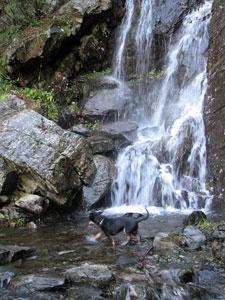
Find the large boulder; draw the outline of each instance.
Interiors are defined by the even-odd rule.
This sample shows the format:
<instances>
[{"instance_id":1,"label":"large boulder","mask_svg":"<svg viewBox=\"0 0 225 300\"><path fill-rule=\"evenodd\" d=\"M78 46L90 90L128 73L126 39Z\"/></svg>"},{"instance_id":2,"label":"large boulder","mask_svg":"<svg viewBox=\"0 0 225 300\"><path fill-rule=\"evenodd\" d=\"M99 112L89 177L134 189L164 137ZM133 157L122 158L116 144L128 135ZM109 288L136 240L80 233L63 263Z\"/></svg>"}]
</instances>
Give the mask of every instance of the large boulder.
<instances>
[{"instance_id":1,"label":"large boulder","mask_svg":"<svg viewBox=\"0 0 225 300\"><path fill-rule=\"evenodd\" d=\"M24 110L19 112L10 108L0 100L0 117L2 121L0 125L0 155L11 169L20 175L25 175L37 183L36 192L40 192L43 196L47 196L57 204L62 205L66 204L69 199L73 200L82 187L82 183L89 185L95 172L95 167L91 153L83 138L76 134L63 130L53 122L46 119L32 110Z\"/></svg>"}]
</instances>

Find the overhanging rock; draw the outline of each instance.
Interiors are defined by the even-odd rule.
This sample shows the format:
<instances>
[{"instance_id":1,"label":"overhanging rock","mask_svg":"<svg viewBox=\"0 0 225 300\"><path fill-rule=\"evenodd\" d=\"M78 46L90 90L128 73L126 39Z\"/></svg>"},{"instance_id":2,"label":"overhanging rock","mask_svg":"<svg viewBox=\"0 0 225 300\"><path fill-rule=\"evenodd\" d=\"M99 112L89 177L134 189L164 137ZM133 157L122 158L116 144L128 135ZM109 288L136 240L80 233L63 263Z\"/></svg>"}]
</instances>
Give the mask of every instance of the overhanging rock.
<instances>
[{"instance_id":1,"label":"overhanging rock","mask_svg":"<svg viewBox=\"0 0 225 300\"><path fill-rule=\"evenodd\" d=\"M95 173L95 165L90 151L83 138L78 135L62 129L53 122L43 117L32 110L17 111L9 108L6 104L0 101L0 155L9 166L19 175L26 175L37 183L36 190L43 195L48 197L53 200L56 204L61 205L66 204L68 200L74 199L76 195L82 188L82 184L89 185L92 178Z\"/></svg>"}]
</instances>

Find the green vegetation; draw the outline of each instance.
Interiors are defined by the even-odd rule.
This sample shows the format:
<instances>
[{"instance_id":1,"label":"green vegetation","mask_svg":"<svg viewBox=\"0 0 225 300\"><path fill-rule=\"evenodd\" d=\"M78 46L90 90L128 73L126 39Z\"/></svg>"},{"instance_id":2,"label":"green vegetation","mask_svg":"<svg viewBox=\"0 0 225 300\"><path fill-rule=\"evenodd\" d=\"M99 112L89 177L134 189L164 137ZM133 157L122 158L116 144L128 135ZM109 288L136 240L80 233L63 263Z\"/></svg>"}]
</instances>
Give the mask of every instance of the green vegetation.
<instances>
[{"instance_id":1,"label":"green vegetation","mask_svg":"<svg viewBox=\"0 0 225 300\"><path fill-rule=\"evenodd\" d=\"M36 100L38 105L36 106L36 110L44 116L49 119L55 121L57 121L58 115L58 109L54 99L54 94L52 93L37 89L25 88L25 89L15 86L15 82L7 76L5 78L0 72L0 100L6 102L9 95L9 93L14 94L18 94L23 98L30 98Z\"/></svg>"},{"instance_id":2,"label":"green vegetation","mask_svg":"<svg viewBox=\"0 0 225 300\"><path fill-rule=\"evenodd\" d=\"M99 72L94 71L94 72L82 75L81 78L86 81L89 80L91 80L95 78L100 76L104 76L111 73L112 72L111 68L108 68L104 70Z\"/></svg>"},{"instance_id":3,"label":"green vegetation","mask_svg":"<svg viewBox=\"0 0 225 300\"><path fill-rule=\"evenodd\" d=\"M58 110L57 105L54 100L54 94L50 92L42 91L44 90L35 89L31 89L27 87L27 88L24 89L26 97L34 99L38 101L40 105L39 112L47 118L54 121L57 121L58 114Z\"/></svg>"},{"instance_id":4,"label":"green vegetation","mask_svg":"<svg viewBox=\"0 0 225 300\"><path fill-rule=\"evenodd\" d=\"M75 102L73 101L67 109L67 111L69 111L71 113L77 114L79 112L79 108L77 102Z\"/></svg>"},{"instance_id":5,"label":"green vegetation","mask_svg":"<svg viewBox=\"0 0 225 300\"><path fill-rule=\"evenodd\" d=\"M100 125L100 121L98 120L93 121L95 122L88 122L86 119L84 122L84 127L88 129L89 130L93 130Z\"/></svg>"},{"instance_id":6,"label":"green vegetation","mask_svg":"<svg viewBox=\"0 0 225 300\"><path fill-rule=\"evenodd\" d=\"M10 92L8 91L16 89L15 84L15 83L9 76L5 76L5 78L1 73L0 71L0 97L3 93Z\"/></svg>"},{"instance_id":7,"label":"green vegetation","mask_svg":"<svg viewBox=\"0 0 225 300\"><path fill-rule=\"evenodd\" d=\"M166 67L165 65L163 68L158 70L155 68L151 70L148 74L148 77L151 79L160 79L165 75Z\"/></svg>"},{"instance_id":8,"label":"green vegetation","mask_svg":"<svg viewBox=\"0 0 225 300\"><path fill-rule=\"evenodd\" d=\"M4 218L8 220L9 221L15 221L16 225L16 227L22 227L26 225L26 219L21 217L22 218L16 218L15 216L8 214L4 215L2 215L1 218Z\"/></svg>"},{"instance_id":9,"label":"green vegetation","mask_svg":"<svg viewBox=\"0 0 225 300\"><path fill-rule=\"evenodd\" d=\"M0 3L0 48L4 48L14 39L18 32L27 28L33 27L37 25L43 24L45 18L52 12L53 8L53 1L33 0L1 0Z\"/></svg>"}]
</instances>

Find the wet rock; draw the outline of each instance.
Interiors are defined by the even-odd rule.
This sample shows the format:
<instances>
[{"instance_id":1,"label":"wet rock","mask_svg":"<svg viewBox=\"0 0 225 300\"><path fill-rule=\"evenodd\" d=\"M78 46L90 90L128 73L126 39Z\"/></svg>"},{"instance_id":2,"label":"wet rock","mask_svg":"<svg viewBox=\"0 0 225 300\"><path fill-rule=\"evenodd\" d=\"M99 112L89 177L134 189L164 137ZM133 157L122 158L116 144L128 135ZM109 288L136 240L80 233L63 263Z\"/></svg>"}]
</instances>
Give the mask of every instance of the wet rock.
<instances>
[{"instance_id":1,"label":"wet rock","mask_svg":"<svg viewBox=\"0 0 225 300\"><path fill-rule=\"evenodd\" d=\"M39 215L44 213L45 212L49 205L49 200L43 197L37 195L29 194L25 194L25 195L15 202L15 205L32 213L36 215Z\"/></svg>"},{"instance_id":2,"label":"wet rock","mask_svg":"<svg viewBox=\"0 0 225 300\"><path fill-rule=\"evenodd\" d=\"M185 218L184 222L184 226L195 225L199 223L200 221L207 220L207 216L201 211L193 211L190 215Z\"/></svg>"},{"instance_id":3,"label":"wet rock","mask_svg":"<svg viewBox=\"0 0 225 300\"><path fill-rule=\"evenodd\" d=\"M94 156L94 160L97 170L97 172L94 180L90 187L83 187L83 200L87 208L88 209L92 209L104 206L104 197L106 196L110 189L113 177L113 164L112 160L104 156L100 155L96 155Z\"/></svg>"},{"instance_id":4,"label":"wet rock","mask_svg":"<svg viewBox=\"0 0 225 300\"><path fill-rule=\"evenodd\" d=\"M113 151L115 147L114 142L112 139L106 137L98 136L93 136L89 138L88 141L89 144L93 154L103 154L108 152L112 152Z\"/></svg>"},{"instance_id":5,"label":"wet rock","mask_svg":"<svg viewBox=\"0 0 225 300\"><path fill-rule=\"evenodd\" d=\"M180 236L176 234L166 233L161 232L156 235L153 242L153 246L155 250L178 250L181 245L181 240Z\"/></svg>"},{"instance_id":6,"label":"wet rock","mask_svg":"<svg viewBox=\"0 0 225 300\"><path fill-rule=\"evenodd\" d=\"M0 275L0 289L5 288L8 286L11 280L14 276L15 274L12 272L1 272Z\"/></svg>"},{"instance_id":7,"label":"wet rock","mask_svg":"<svg viewBox=\"0 0 225 300\"><path fill-rule=\"evenodd\" d=\"M74 267L66 271L65 275L66 281L75 283L78 282L86 282L88 281L98 285L99 286L103 285L107 285L111 282L113 281L113 275L109 268L105 265L102 265L90 264L87 263L80 266Z\"/></svg>"},{"instance_id":8,"label":"wet rock","mask_svg":"<svg viewBox=\"0 0 225 300\"><path fill-rule=\"evenodd\" d=\"M67 203L68 199L73 200L78 192L80 191L83 183L87 185L89 184L95 172L95 167L90 150L82 137L64 130L51 121L46 119L37 113L31 110L24 110L20 112L9 109L0 101L2 109L1 118L3 121L0 125L0 154L11 168L18 174L24 174L37 183L39 191L43 195L48 197L58 205L63 205Z\"/></svg>"},{"instance_id":9,"label":"wet rock","mask_svg":"<svg viewBox=\"0 0 225 300\"><path fill-rule=\"evenodd\" d=\"M103 293L101 289L92 286L87 284L79 284L79 285L72 287L71 286L68 290L67 288L66 294L68 298L69 299L90 300L100 300L107 299L101 295L103 294Z\"/></svg>"},{"instance_id":10,"label":"wet rock","mask_svg":"<svg viewBox=\"0 0 225 300\"><path fill-rule=\"evenodd\" d=\"M34 230L35 229L37 229L37 225L33 222L30 222L26 224L26 228Z\"/></svg>"},{"instance_id":11,"label":"wet rock","mask_svg":"<svg viewBox=\"0 0 225 300\"><path fill-rule=\"evenodd\" d=\"M115 89L111 90L102 90L92 97L91 97L87 100L81 113L82 116L86 119L92 121L97 119L100 120L105 120L105 119L109 120L116 119L124 110L126 103L127 99L124 96L120 89Z\"/></svg>"},{"instance_id":12,"label":"wet rock","mask_svg":"<svg viewBox=\"0 0 225 300\"><path fill-rule=\"evenodd\" d=\"M73 126L70 130L75 133L78 134L82 135L86 137L90 136L90 132L89 131L84 125L80 124Z\"/></svg>"},{"instance_id":13,"label":"wet rock","mask_svg":"<svg viewBox=\"0 0 225 300\"><path fill-rule=\"evenodd\" d=\"M0 212L5 216L10 216L11 219L15 219L31 217L32 219L32 215L27 212L24 210L18 207L10 206L5 206L1 208Z\"/></svg>"},{"instance_id":14,"label":"wet rock","mask_svg":"<svg viewBox=\"0 0 225 300\"><path fill-rule=\"evenodd\" d=\"M187 240L187 244L190 249L195 250L199 249L199 248L205 244L206 238L202 231L196 227L192 226L191 226L184 228L184 234L189 237L191 238L191 240L189 239Z\"/></svg>"},{"instance_id":15,"label":"wet rock","mask_svg":"<svg viewBox=\"0 0 225 300\"><path fill-rule=\"evenodd\" d=\"M103 125L98 126L93 132L93 136L88 140L91 142L97 138L105 138L110 139L108 143L112 146L111 140L114 144L114 151L118 152L123 148L131 144L136 138L137 130L138 126L136 123L130 122L113 122L115 123L110 123Z\"/></svg>"},{"instance_id":16,"label":"wet rock","mask_svg":"<svg viewBox=\"0 0 225 300\"><path fill-rule=\"evenodd\" d=\"M27 289L25 290L48 291L57 290L63 287L64 285L64 279L59 278L55 277L47 277L40 275L36 275L30 274L32 275L18 276L20 277L16 280L15 280L10 284L10 288L19 289L24 287Z\"/></svg>"},{"instance_id":17,"label":"wet rock","mask_svg":"<svg viewBox=\"0 0 225 300\"><path fill-rule=\"evenodd\" d=\"M7 263L13 262L17 260L26 258L32 256L35 251L35 249L34 248L26 247L14 246L10 246L0 245L0 265L9 264Z\"/></svg>"},{"instance_id":18,"label":"wet rock","mask_svg":"<svg viewBox=\"0 0 225 300\"><path fill-rule=\"evenodd\" d=\"M221 284L225 285L225 279L224 274L222 274L218 272L206 270L201 270L197 272L196 276L196 280L199 284L208 286L210 285L212 286L217 284Z\"/></svg>"}]
</instances>

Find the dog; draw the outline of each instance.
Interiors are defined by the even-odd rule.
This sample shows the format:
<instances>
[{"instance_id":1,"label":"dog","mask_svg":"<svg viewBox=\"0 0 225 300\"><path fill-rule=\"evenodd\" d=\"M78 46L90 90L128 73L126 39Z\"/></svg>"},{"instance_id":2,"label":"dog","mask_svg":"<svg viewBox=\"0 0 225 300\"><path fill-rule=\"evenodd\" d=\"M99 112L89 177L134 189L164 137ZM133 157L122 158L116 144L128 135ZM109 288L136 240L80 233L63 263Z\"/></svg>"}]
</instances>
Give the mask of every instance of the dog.
<instances>
[{"instance_id":1,"label":"dog","mask_svg":"<svg viewBox=\"0 0 225 300\"><path fill-rule=\"evenodd\" d=\"M122 216L124 217L108 218L103 216L99 213L95 212L91 212L89 216L89 224L95 224L99 226L101 228L102 232L98 233L95 237L96 240L100 238L103 232L111 242L113 247L117 246L116 245L113 236L117 234L122 231L126 234L127 238L125 242L121 244L124 246L128 244L130 240L132 235L136 236L139 245L141 242L141 238L139 234L138 233L138 224L142 221L146 220L149 216L149 213L146 208L147 215L146 216L138 217L139 218L128 217Z\"/></svg>"}]
</instances>

